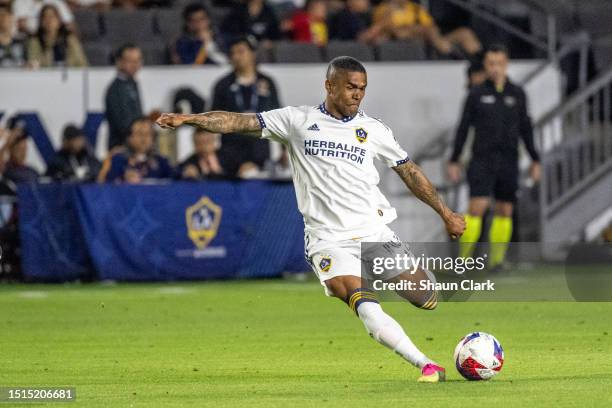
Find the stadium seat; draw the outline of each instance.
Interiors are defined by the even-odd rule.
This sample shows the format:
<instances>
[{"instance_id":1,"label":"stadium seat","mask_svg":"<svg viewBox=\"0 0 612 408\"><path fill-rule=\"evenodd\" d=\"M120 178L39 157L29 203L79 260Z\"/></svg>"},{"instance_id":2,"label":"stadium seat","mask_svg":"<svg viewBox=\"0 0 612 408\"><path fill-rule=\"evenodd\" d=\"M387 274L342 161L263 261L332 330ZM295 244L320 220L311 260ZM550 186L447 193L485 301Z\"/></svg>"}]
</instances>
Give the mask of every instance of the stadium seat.
<instances>
[{"instance_id":1,"label":"stadium seat","mask_svg":"<svg viewBox=\"0 0 612 408\"><path fill-rule=\"evenodd\" d=\"M421 60L425 60L425 48L423 42L414 40L409 41L395 41L383 43L378 47L379 59L381 61L400 61Z\"/></svg>"},{"instance_id":2,"label":"stadium seat","mask_svg":"<svg viewBox=\"0 0 612 408\"><path fill-rule=\"evenodd\" d=\"M155 37L154 26L153 12L149 10L126 11L124 10L112 10L107 12L103 15L104 19L105 35L111 46L115 48L125 43L129 42L134 43L150 41Z\"/></svg>"},{"instance_id":3,"label":"stadium seat","mask_svg":"<svg viewBox=\"0 0 612 408\"><path fill-rule=\"evenodd\" d=\"M107 43L103 42L90 42L83 45L85 54L86 54L88 61L91 66L105 66L110 65L111 61L111 48Z\"/></svg>"},{"instance_id":4,"label":"stadium seat","mask_svg":"<svg viewBox=\"0 0 612 408\"><path fill-rule=\"evenodd\" d=\"M593 49L596 67L600 70L609 69L612 65L612 36L609 36L602 39L598 40L593 43Z\"/></svg>"},{"instance_id":5,"label":"stadium seat","mask_svg":"<svg viewBox=\"0 0 612 408\"><path fill-rule=\"evenodd\" d=\"M351 41L331 41L326 48L327 61L339 56L350 56L362 61L375 61L374 50L369 45Z\"/></svg>"},{"instance_id":6,"label":"stadium seat","mask_svg":"<svg viewBox=\"0 0 612 408\"><path fill-rule=\"evenodd\" d=\"M612 4L607 2L603 2L594 6L578 5L578 20L582 27L590 33L593 38L599 38L607 35L612 34Z\"/></svg>"},{"instance_id":7,"label":"stadium seat","mask_svg":"<svg viewBox=\"0 0 612 408\"><path fill-rule=\"evenodd\" d=\"M269 48L261 46L259 46L256 52L256 57L258 62L261 63L269 63L274 62L274 59L273 50Z\"/></svg>"},{"instance_id":8,"label":"stadium seat","mask_svg":"<svg viewBox=\"0 0 612 408\"><path fill-rule=\"evenodd\" d=\"M175 9L160 9L155 15L155 24L157 31L165 43L167 44L173 41L181 34L183 26L182 17L182 11Z\"/></svg>"},{"instance_id":9,"label":"stadium seat","mask_svg":"<svg viewBox=\"0 0 612 408\"><path fill-rule=\"evenodd\" d=\"M90 9L77 9L74 13L75 21L80 39L83 41L93 41L99 39L101 35L100 16L97 11Z\"/></svg>"},{"instance_id":10,"label":"stadium seat","mask_svg":"<svg viewBox=\"0 0 612 408\"><path fill-rule=\"evenodd\" d=\"M218 27L221 23L227 16L232 10L232 8L228 7L209 7L208 10L209 10L211 22L217 25Z\"/></svg>"},{"instance_id":11,"label":"stadium seat","mask_svg":"<svg viewBox=\"0 0 612 408\"><path fill-rule=\"evenodd\" d=\"M144 62L145 65L166 65L169 61L167 48L157 41L152 43L142 43L138 44L142 50Z\"/></svg>"},{"instance_id":12,"label":"stadium seat","mask_svg":"<svg viewBox=\"0 0 612 408\"><path fill-rule=\"evenodd\" d=\"M321 50L316 45L308 43L298 43L281 41L274 44L275 61L279 63L296 63L321 62L322 60Z\"/></svg>"}]
</instances>

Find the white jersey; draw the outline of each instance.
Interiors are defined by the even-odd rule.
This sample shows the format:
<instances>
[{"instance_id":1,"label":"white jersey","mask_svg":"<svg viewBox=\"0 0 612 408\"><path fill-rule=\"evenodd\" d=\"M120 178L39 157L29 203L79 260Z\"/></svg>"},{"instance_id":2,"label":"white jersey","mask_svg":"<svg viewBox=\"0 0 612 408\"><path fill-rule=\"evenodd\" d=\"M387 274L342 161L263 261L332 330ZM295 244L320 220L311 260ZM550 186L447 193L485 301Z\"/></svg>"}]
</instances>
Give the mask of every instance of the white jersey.
<instances>
[{"instance_id":1,"label":"white jersey","mask_svg":"<svg viewBox=\"0 0 612 408\"><path fill-rule=\"evenodd\" d=\"M374 164L374 158L381 160L391 168L408 161L407 153L401 148L388 127L377 119L369 117L361 111L353 117L338 119L332 116L322 105L316 106L287 107L257 114L262 130L262 136L285 144L288 148L298 207L304 218L305 232L320 239L338 241L370 235L397 217L396 211L378 189L379 175Z\"/></svg>"}]
</instances>

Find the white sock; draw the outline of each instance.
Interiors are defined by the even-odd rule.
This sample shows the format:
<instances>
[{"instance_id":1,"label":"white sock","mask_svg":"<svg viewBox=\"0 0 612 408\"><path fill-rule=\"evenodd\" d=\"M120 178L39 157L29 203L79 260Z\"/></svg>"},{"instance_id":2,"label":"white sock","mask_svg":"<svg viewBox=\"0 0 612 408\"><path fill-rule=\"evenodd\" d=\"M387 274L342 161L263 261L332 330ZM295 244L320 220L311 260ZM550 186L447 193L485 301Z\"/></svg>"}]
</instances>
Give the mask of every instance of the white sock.
<instances>
[{"instance_id":1,"label":"white sock","mask_svg":"<svg viewBox=\"0 0 612 408\"><path fill-rule=\"evenodd\" d=\"M417 348L404 331L397 321L383 311L380 304L372 302L362 302L358 308L358 315L363 322L368 332L375 340L394 351L416 367L421 368L425 365L432 362Z\"/></svg>"}]
</instances>

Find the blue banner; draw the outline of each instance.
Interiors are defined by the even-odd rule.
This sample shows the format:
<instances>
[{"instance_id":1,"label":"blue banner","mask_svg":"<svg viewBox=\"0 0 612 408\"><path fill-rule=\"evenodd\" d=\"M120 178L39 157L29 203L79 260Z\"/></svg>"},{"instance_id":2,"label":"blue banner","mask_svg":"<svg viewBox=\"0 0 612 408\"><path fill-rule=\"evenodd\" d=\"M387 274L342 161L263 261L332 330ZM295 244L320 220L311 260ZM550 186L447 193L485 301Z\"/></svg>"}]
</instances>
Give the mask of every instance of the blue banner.
<instances>
[{"instance_id":1,"label":"blue banner","mask_svg":"<svg viewBox=\"0 0 612 408\"><path fill-rule=\"evenodd\" d=\"M75 206L76 186L71 184L18 184L19 216L19 227L22 263L22 269L26 278L42 281L60 282L89 277L93 272L92 265L77 217L77 210Z\"/></svg>"},{"instance_id":2,"label":"blue banner","mask_svg":"<svg viewBox=\"0 0 612 408\"><path fill-rule=\"evenodd\" d=\"M282 271L304 271L309 269L303 255L303 221L298 211L292 184L261 181L235 182L180 183L147 185L22 185L19 189L23 267L26 277L42 280L68 280L77 278L93 267L97 278L125 281L152 281L222 279L279 276ZM64 267L66 258L81 267L69 269Z\"/></svg>"}]
</instances>

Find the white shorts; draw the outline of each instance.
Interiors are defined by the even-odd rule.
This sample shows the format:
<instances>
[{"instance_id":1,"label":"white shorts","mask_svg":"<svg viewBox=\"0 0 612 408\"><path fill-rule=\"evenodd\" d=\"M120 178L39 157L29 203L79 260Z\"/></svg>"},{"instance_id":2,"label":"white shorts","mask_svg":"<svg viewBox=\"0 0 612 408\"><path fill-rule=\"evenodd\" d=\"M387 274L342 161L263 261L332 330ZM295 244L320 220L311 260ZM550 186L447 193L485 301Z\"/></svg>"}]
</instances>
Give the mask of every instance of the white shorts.
<instances>
[{"instance_id":1,"label":"white shorts","mask_svg":"<svg viewBox=\"0 0 612 408\"><path fill-rule=\"evenodd\" d=\"M412 256L408 245L402 243L398 237L386 224L383 229L371 235L340 241L330 241L318 239L307 234L305 236L305 252L306 258L315 272L324 288L327 296L331 296L324 281L339 276L354 276L370 280L371 276L362 276L362 267L369 261L362 258L361 243L370 242L389 243L380 249L385 251L385 256L392 256L396 254ZM404 272L400 270L392 270L376 277L385 280L392 278Z\"/></svg>"}]
</instances>

